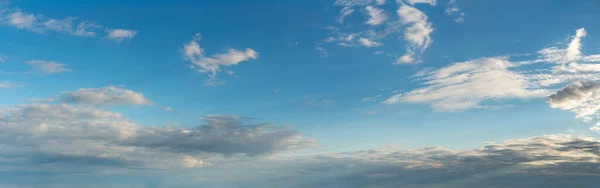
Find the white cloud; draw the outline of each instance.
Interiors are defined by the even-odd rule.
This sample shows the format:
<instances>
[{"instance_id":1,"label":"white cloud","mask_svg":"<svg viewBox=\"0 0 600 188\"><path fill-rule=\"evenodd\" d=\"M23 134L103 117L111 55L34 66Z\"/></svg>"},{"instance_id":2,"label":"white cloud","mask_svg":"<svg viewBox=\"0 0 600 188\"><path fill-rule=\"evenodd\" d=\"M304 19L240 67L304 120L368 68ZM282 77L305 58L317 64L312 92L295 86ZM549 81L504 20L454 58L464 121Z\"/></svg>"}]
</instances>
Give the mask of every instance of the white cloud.
<instances>
[{"instance_id":1,"label":"white cloud","mask_svg":"<svg viewBox=\"0 0 600 188\"><path fill-rule=\"evenodd\" d=\"M418 4L428 4L432 6L435 6L436 4L436 0L404 0L405 1L409 4L413 5ZM402 1L403 0L398 0L398 1Z\"/></svg>"},{"instance_id":2,"label":"white cloud","mask_svg":"<svg viewBox=\"0 0 600 188\"><path fill-rule=\"evenodd\" d=\"M0 55L0 63L4 63L6 61L7 57L8 56L2 55Z\"/></svg>"},{"instance_id":3,"label":"white cloud","mask_svg":"<svg viewBox=\"0 0 600 188\"><path fill-rule=\"evenodd\" d=\"M400 93L387 99L381 103L390 104L402 102L429 103L434 109L455 111L471 108L485 108L480 104L485 101L499 99L522 99L546 97L553 93L558 85L575 82L583 83L600 82L600 65L588 62L595 62L599 59L600 55L585 55L580 52L581 44L581 38L586 35L583 28L578 30L566 49L561 49L557 47L550 47L537 51L540 55L537 59L512 62L508 60L510 56L489 58L483 58L457 63L432 71L421 72L413 76L422 81L425 86L405 93ZM580 114L595 114L595 106L591 104L585 108L581 107L574 108L556 105L552 107L574 111L579 114L578 117L585 116ZM548 61L553 66L549 68L542 66L535 70L527 70L524 66ZM410 53L398 59L398 63L410 62L414 61ZM419 16L411 16L416 20ZM587 104L592 102L583 102Z\"/></svg>"},{"instance_id":4,"label":"white cloud","mask_svg":"<svg viewBox=\"0 0 600 188\"><path fill-rule=\"evenodd\" d=\"M401 5L397 11L397 13L400 19L400 22L404 24L409 24L419 22L427 21L428 17L421 11L411 6L403 5Z\"/></svg>"},{"instance_id":5,"label":"white cloud","mask_svg":"<svg viewBox=\"0 0 600 188\"><path fill-rule=\"evenodd\" d=\"M106 38L119 42L125 39L133 38L137 33L137 31L122 29L114 29L102 26L91 21L85 20L80 20L76 17L67 17L63 19L45 17L39 14L33 14L24 12L20 10L7 9L3 9L5 14L0 15L0 24L14 27L19 29L23 29L38 33L46 33L50 31L54 32L67 34L75 36L90 37L97 36L97 32L106 32Z\"/></svg>"},{"instance_id":6,"label":"white cloud","mask_svg":"<svg viewBox=\"0 0 600 188\"><path fill-rule=\"evenodd\" d=\"M336 0L334 3L334 5L339 6L351 7L354 6L363 6L379 2L379 0Z\"/></svg>"},{"instance_id":7,"label":"white cloud","mask_svg":"<svg viewBox=\"0 0 600 188\"><path fill-rule=\"evenodd\" d=\"M91 21L81 21L77 26L75 32L74 30L74 35L79 36L84 36L89 37L97 35L95 34L97 33L91 30L101 28L103 27Z\"/></svg>"},{"instance_id":8,"label":"white cloud","mask_svg":"<svg viewBox=\"0 0 600 188\"><path fill-rule=\"evenodd\" d=\"M460 7L458 6L454 0L450 0L446 6L447 8L446 7L445 13L449 16L455 16L455 15L459 16L452 20L458 23L463 23L464 21L465 13L461 11Z\"/></svg>"},{"instance_id":9,"label":"white cloud","mask_svg":"<svg viewBox=\"0 0 600 188\"><path fill-rule=\"evenodd\" d=\"M386 0L376 0L376 4L378 5L382 5L386 3Z\"/></svg>"},{"instance_id":10,"label":"white cloud","mask_svg":"<svg viewBox=\"0 0 600 188\"><path fill-rule=\"evenodd\" d=\"M25 63L32 67L34 71L41 73L48 74L55 74L60 73L71 72L72 70L65 67L66 65L64 64L52 61L34 60L30 60Z\"/></svg>"},{"instance_id":11,"label":"white cloud","mask_svg":"<svg viewBox=\"0 0 600 188\"><path fill-rule=\"evenodd\" d=\"M42 24L48 29L60 32L73 32L72 29L73 22L77 19L73 17L69 17L62 20L50 19L49 19Z\"/></svg>"},{"instance_id":12,"label":"white cloud","mask_svg":"<svg viewBox=\"0 0 600 188\"><path fill-rule=\"evenodd\" d=\"M354 9L350 7L344 7L340 12L340 14L339 19L338 19L340 23L343 23L345 18L346 17L350 15L354 12Z\"/></svg>"},{"instance_id":13,"label":"white cloud","mask_svg":"<svg viewBox=\"0 0 600 188\"><path fill-rule=\"evenodd\" d=\"M171 107L165 107L164 110L170 112L174 112L175 110Z\"/></svg>"},{"instance_id":14,"label":"white cloud","mask_svg":"<svg viewBox=\"0 0 600 188\"><path fill-rule=\"evenodd\" d=\"M460 8L457 6L450 6L446 8L445 13L449 15L452 15L458 12L460 12Z\"/></svg>"},{"instance_id":15,"label":"white cloud","mask_svg":"<svg viewBox=\"0 0 600 188\"><path fill-rule=\"evenodd\" d=\"M580 59L581 53L580 51L581 47L581 39L586 36L587 33L584 28L581 28L576 31L576 34L573 39L569 44L566 50L566 52L565 57L567 62L571 62Z\"/></svg>"},{"instance_id":16,"label":"white cloud","mask_svg":"<svg viewBox=\"0 0 600 188\"><path fill-rule=\"evenodd\" d=\"M596 62L599 60L600 54L587 56L582 56L581 49L582 43L581 45L582 38L588 34L584 28L576 29L576 34L572 38L566 49L560 49L556 47L549 47L538 51L538 54L540 54L540 58L547 62L552 63L562 64L573 63L580 61L592 62Z\"/></svg>"},{"instance_id":17,"label":"white cloud","mask_svg":"<svg viewBox=\"0 0 600 188\"><path fill-rule=\"evenodd\" d=\"M366 38L360 38L359 40L360 44L366 47L377 47L383 45L382 43L373 41Z\"/></svg>"},{"instance_id":18,"label":"white cloud","mask_svg":"<svg viewBox=\"0 0 600 188\"><path fill-rule=\"evenodd\" d=\"M315 50L319 52L325 56L329 55L328 54L327 50L326 50L322 47L316 47Z\"/></svg>"},{"instance_id":19,"label":"white cloud","mask_svg":"<svg viewBox=\"0 0 600 188\"><path fill-rule=\"evenodd\" d=\"M217 73L221 71L221 67L227 67L239 64L239 63L253 59L257 59L259 56L258 52L250 48L246 48L246 50L242 51L234 49L228 49L227 52L219 54L214 54L207 58L204 54L204 49L199 46L197 36L193 40L183 46L183 52L186 59L191 62L191 68L198 70L200 72L208 72L210 79L206 82L208 83L212 82L216 79Z\"/></svg>"},{"instance_id":20,"label":"white cloud","mask_svg":"<svg viewBox=\"0 0 600 188\"><path fill-rule=\"evenodd\" d=\"M107 86L109 87L95 88L82 88L75 91L63 92L59 97L59 101L67 103L78 104L82 104L101 105L105 106L110 105L147 105L151 103L148 99L145 98L143 94L130 90L113 86Z\"/></svg>"},{"instance_id":21,"label":"white cloud","mask_svg":"<svg viewBox=\"0 0 600 188\"><path fill-rule=\"evenodd\" d=\"M120 42L126 39L130 39L136 36L138 32L138 31L129 30L125 29L111 29L113 30L109 30L108 33L107 38L113 40L117 42Z\"/></svg>"},{"instance_id":22,"label":"white cloud","mask_svg":"<svg viewBox=\"0 0 600 188\"><path fill-rule=\"evenodd\" d=\"M364 102L362 103L367 102L376 102L376 98L379 96L374 96L376 97L366 97L361 100L361 102Z\"/></svg>"},{"instance_id":23,"label":"white cloud","mask_svg":"<svg viewBox=\"0 0 600 188\"><path fill-rule=\"evenodd\" d=\"M384 12L382 9L379 9L372 6L368 6L364 9L366 9L369 16L369 19L364 23L375 26L378 25L379 25L387 21L388 17Z\"/></svg>"},{"instance_id":24,"label":"white cloud","mask_svg":"<svg viewBox=\"0 0 600 188\"><path fill-rule=\"evenodd\" d=\"M415 55L413 51L412 50L408 50L404 55L396 59L395 63L393 64L409 64L418 63L421 61L414 57Z\"/></svg>"},{"instance_id":25,"label":"white cloud","mask_svg":"<svg viewBox=\"0 0 600 188\"><path fill-rule=\"evenodd\" d=\"M401 5L397 12L397 13L400 18L400 22L408 26L404 31L404 39L408 42L407 49L407 53L403 56L397 59L396 63L415 63L419 61L418 58L415 58L415 50L421 53L429 47L432 42L430 35L434 30L431 23L427 22L428 17L424 13L417 9L411 6L407 5Z\"/></svg>"},{"instance_id":26,"label":"white cloud","mask_svg":"<svg viewBox=\"0 0 600 188\"><path fill-rule=\"evenodd\" d=\"M15 83L7 81L0 81L0 89L4 89L15 88L17 85Z\"/></svg>"},{"instance_id":27,"label":"white cloud","mask_svg":"<svg viewBox=\"0 0 600 188\"><path fill-rule=\"evenodd\" d=\"M20 29L34 29L36 22L36 16L32 14L27 14L23 12L19 11L15 12L7 15L5 19L7 20L7 24L14 26Z\"/></svg>"},{"instance_id":28,"label":"white cloud","mask_svg":"<svg viewBox=\"0 0 600 188\"><path fill-rule=\"evenodd\" d=\"M463 23L464 21L464 16L460 16L462 17L459 17L453 20L455 22L459 23Z\"/></svg>"},{"instance_id":29,"label":"white cloud","mask_svg":"<svg viewBox=\"0 0 600 188\"><path fill-rule=\"evenodd\" d=\"M419 88L405 93L401 93L391 97L383 102L385 104L392 104L400 102L425 103L429 103L434 108L438 110L446 110L451 111L462 110L470 108L481 107L480 102L487 100L513 98L519 98L523 99L549 96L549 91L535 87L526 76L510 70L515 65L504 58L482 58L469 61L456 63L446 67L433 71L427 73L422 79L425 80L425 87Z\"/></svg>"},{"instance_id":30,"label":"white cloud","mask_svg":"<svg viewBox=\"0 0 600 188\"><path fill-rule=\"evenodd\" d=\"M430 35L433 30L431 24L427 22L427 17L424 13L413 7L402 5L397 12L401 19L401 22L405 24L411 24L405 30L404 34L404 38L412 45L422 50L424 50L429 47L429 46L432 41Z\"/></svg>"}]
</instances>

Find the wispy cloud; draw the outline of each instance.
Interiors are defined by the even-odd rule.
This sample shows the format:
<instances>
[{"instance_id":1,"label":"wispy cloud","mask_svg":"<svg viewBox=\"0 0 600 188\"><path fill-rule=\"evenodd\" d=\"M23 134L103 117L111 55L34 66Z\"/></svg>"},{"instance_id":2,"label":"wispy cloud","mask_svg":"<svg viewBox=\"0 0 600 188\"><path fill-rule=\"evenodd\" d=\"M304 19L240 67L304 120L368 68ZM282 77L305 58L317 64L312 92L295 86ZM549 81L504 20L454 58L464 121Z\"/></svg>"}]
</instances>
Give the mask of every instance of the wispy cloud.
<instances>
[{"instance_id":1,"label":"wispy cloud","mask_svg":"<svg viewBox=\"0 0 600 188\"><path fill-rule=\"evenodd\" d=\"M103 32L106 38L120 42L125 39L132 39L137 33L137 31L125 29L115 29L96 24L94 21L82 20L76 17L68 17L61 19L55 18L51 18L38 14L28 13L18 9L5 9L4 12L0 12L0 24L34 32L37 33L41 33L54 32L66 34L74 36L88 37L101 36Z\"/></svg>"},{"instance_id":2,"label":"wispy cloud","mask_svg":"<svg viewBox=\"0 0 600 188\"><path fill-rule=\"evenodd\" d=\"M13 82L5 81L4 81L0 81L0 89L5 89L14 88L18 85Z\"/></svg>"},{"instance_id":3,"label":"wispy cloud","mask_svg":"<svg viewBox=\"0 0 600 188\"><path fill-rule=\"evenodd\" d=\"M253 59L257 59L259 56L258 52L250 48L246 48L243 52L239 50L230 48L224 53L210 55L208 58L204 54L204 49L200 47L198 42L200 39L200 35L196 34L190 42L183 45L183 53L186 59L191 63L189 67L200 72L207 73L209 74L209 79L205 84L210 84L214 82L219 71L220 72L222 67L227 67L239 64L239 63Z\"/></svg>"},{"instance_id":4,"label":"wispy cloud","mask_svg":"<svg viewBox=\"0 0 600 188\"><path fill-rule=\"evenodd\" d=\"M437 110L456 111L472 108L486 108L480 104L487 100L541 98L549 96L556 91L555 85L576 82L575 84L567 87L551 96L551 107L574 111L578 114L578 117L584 117L596 113L596 107L592 93L596 92L592 84L588 81L599 81L600 77L596 74L600 71L598 65L586 62L599 62L598 55L584 55L580 52L581 40L585 35L585 29L581 28L577 30L571 41L565 49L554 47L545 48L539 51L540 56L536 59L516 61L509 61L510 56L484 58L454 63L448 66L435 70L428 70L415 75L425 86L408 92L396 94L382 103L389 104L404 102L427 103ZM532 71L527 71L523 67L542 62L546 62L553 66ZM581 96L580 100L575 100L575 96Z\"/></svg>"},{"instance_id":5,"label":"wispy cloud","mask_svg":"<svg viewBox=\"0 0 600 188\"><path fill-rule=\"evenodd\" d=\"M46 74L55 74L60 73L71 72L72 70L68 68L67 69L65 64L64 64L53 61L35 60L31 60L26 62L26 64L32 67L35 72Z\"/></svg>"}]
</instances>

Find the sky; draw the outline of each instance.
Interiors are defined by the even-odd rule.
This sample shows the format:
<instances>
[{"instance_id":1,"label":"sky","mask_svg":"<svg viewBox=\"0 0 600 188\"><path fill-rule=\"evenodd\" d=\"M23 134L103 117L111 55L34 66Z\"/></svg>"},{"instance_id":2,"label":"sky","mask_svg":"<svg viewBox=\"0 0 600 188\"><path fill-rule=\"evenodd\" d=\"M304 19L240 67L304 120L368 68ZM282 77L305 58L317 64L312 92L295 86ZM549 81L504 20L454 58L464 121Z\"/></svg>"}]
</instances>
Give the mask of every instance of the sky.
<instances>
[{"instance_id":1,"label":"sky","mask_svg":"<svg viewBox=\"0 0 600 188\"><path fill-rule=\"evenodd\" d=\"M471 0L313 0L309 1L235 0L211 1L163 0L135 1L97 0L76 1L0 0L0 187L332 187L593 187L600 182L600 25L600 3L593 0L568 1L526 0L481 1Z\"/></svg>"}]
</instances>

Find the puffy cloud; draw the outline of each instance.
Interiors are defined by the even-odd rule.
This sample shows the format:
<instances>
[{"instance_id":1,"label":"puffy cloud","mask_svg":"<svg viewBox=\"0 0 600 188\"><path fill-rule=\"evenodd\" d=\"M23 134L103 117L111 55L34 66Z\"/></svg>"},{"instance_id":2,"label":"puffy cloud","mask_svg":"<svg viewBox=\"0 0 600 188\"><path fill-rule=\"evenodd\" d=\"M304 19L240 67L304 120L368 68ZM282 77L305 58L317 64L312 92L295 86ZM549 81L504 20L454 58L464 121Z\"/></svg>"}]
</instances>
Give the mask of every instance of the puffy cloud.
<instances>
[{"instance_id":1,"label":"puffy cloud","mask_svg":"<svg viewBox=\"0 0 600 188\"><path fill-rule=\"evenodd\" d=\"M59 101L67 103L78 104L105 105L146 105L152 103L142 95L144 94L133 91L113 86L107 86L109 87L95 88L81 88L76 91L64 92L59 97Z\"/></svg>"},{"instance_id":2,"label":"puffy cloud","mask_svg":"<svg viewBox=\"0 0 600 188\"><path fill-rule=\"evenodd\" d=\"M373 26L379 25L387 21L388 17L384 12L382 9L379 9L372 6L368 6L364 9L366 9L369 16L369 19L364 23L371 25L375 25Z\"/></svg>"},{"instance_id":3,"label":"puffy cloud","mask_svg":"<svg viewBox=\"0 0 600 188\"><path fill-rule=\"evenodd\" d=\"M54 74L67 72L71 72L72 70L65 67L65 64L60 63L52 61L34 60L30 60L25 63L32 67L34 71L41 73L48 74Z\"/></svg>"},{"instance_id":4,"label":"puffy cloud","mask_svg":"<svg viewBox=\"0 0 600 188\"><path fill-rule=\"evenodd\" d=\"M440 110L460 110L477 107L481 107L479 103L486 100L494 99L517 98L525 99L527 98L544 97L550 95L549 91L543 89L539 89L531 83L527 76L523 75L509 69L516 65L503 58L483 58L469 61L456 63L440 69L426 73L422 78L425 82L425 87L420 88L404 93L398 94L387 99L382 103L389 104L400 102L430 103L433 108Z\"/></svg>"},{"instance_id":5,"label":"puffy cloud","mask_svg":"<svg viewBox=\"0 0 600 188\"><path fill-rule=\"evenodd\" d=\"M399 1L400 6L396 13L400 19L389 22L390 16L383 11L385 10L377 7L377 5L385 4L385 0L337 0L333 5L345 7L340 12L339 23L343 22L344 17L354 12L357 7L364 7L365 11L362 11L369 17L365 24L378 27L370 27L362 31L342 32L336 27L331 31L333 35L324 40L324 42L337 44L338 46L349 47L373 47L378 46L382 42L372 43L369 41L380 41L385 40L388 36L402 33L406 46L406 53L395 61L394 64L413 64L421 62L420 55L432 44L431 34L434 30L433 26L428 20L428 16L424 13L411 5L425 3L434 6L437 2L434 0L414 0L405 2Z\"/></svg>"},{"instance_id":6,"label":"puffy cloud","mask_svg":"<svg viewBox=\"0 0 600 188\"><path fill-rule=\"evenodd\" d=\"M20 29L34 29L36 22L36 16L32 14L27 14L23 12L19 11L8 14L5 18L7 24L11 25Z\"/></svg>"},{"instance_id":7,"label":"puffy cloud","mask_svg":"<svg viewBox=\"0 0 600 188\"><path fill-rule=\"evenodd\" d=\"M383 45L382 43L370 40L366 38L359 38L359 43L364 46L367 47L377 47Z\"/></svg>"},{"instance_id":8,"label":"puffy cloud","mask_svg":"<svg viewBox=\"0 0 600 188\"><path fill-rule=\"evenodd\" d=\"M188 43L183 45L183 52L186 59L191 62L191 68L196 69L201 72L208 72L210 79L206 82L209 84L214 81L216 77L218 72L220 72L221 67L227 67L238 64L245 61L258 58L258 52L250 48L248 48L244 51L233 49L228 49L227 52L219 54L214 54L207 58L204 54L204 49L200 47L197 41L199 40L199 34L197 34L192 41Z\"/></svg>"},{"instance_id":9,"label":"puffy cloud","mask_svg":"<svg viewBox=\"0 0 600 188\"><path fill-rule=\"evenodd\" d=\"M408 24L418 22L427 21L428 17L421 11L411 6L401 5L397 11L398 16L400 17L400 22L404 24Z\"/></svg>"},{"instance_id":10,"label":"puffy cloud","mask_svg":"<svg viewBox=\"0 0 600 188\"><path fill-rule=\"evenodd\" d=\"M598 104L593 103L600 103L599 98L600 100L600 84L592 82L576 82L576 83L569 85L558 91L554 94L550 96L548 102L552 108L558 108L566 110L572 110L576 112L578 117L583 117L591 115L595 113L600 107Z\"/></svg>"},{"instance_id":11,"label":"puffy cloud","mask_svg":"<svg viewBox=\"0 0 600 188\"><path fill-rule=\"evenodd\" d=\"M226 160L222 156L262 156L295 149L310 147L314 145L314 141L305 139L299 133L286 127L278 127L267 124L248 124L250 119L233 116L215 115L200 117L206 123L195 127L169 126L155 126L149 127L138 124L127 118L122 114L84 105L73 105L65 103L54 103L39 103L19 105L11 107L0 108L0 163L4 165L1 170L8 168L15 170L33 169L39 172L58 173L75 169L84 173L96 173L105 169L162 169L204 167L211 165L210 161ZM95 98L107 99L105 92ZM53 168L46 168L49 164Z\"/></svg>"},{"instance_id":12,"label":"puffy cloud","mask_svg":"<svg viewBox=\"0 0 600 188\"><path fill-rule=\"evenodd\" d=\"M113 40L117 42L120 42L126 39L130 39L136 36L138 32L138 31L123 29L111 29L113 30L109 30L107 37L109 39Z\"/></svg>"},{"instance_id":13,"label":"puffy cloud","mask_svg":"<svg viewBox=\"0 0 600 188\"><path fill-rule=\"evenodd\" d=\"M567 86L558 91L554 94L548 97L548 102L551 108L558 108L564 110L568 110L576 114L576 118L581 118L585 121L589 121L595 119L599 116L598 112L600 109L600 83L594 82L588 82L580 81ZM597 123L596 125L590 128L590 130L595 131L600 131L600 123Z\"/></svg>"}]
</instances>

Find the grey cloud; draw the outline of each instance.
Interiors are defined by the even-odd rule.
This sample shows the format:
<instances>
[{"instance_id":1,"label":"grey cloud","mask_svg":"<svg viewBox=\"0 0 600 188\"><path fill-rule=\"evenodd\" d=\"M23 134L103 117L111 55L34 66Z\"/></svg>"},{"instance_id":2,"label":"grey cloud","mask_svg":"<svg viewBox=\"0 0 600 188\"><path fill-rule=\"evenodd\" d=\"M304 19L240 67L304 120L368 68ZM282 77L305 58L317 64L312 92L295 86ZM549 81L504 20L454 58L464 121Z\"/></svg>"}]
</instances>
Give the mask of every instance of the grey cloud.
<instances>
[{"instance_id":1,"label":"grey cloud","mask_svg":"<svg viewBox=\"0 0 600 188\"><path fill-rule=\"evenodd\" d=\"M597 178L600 174L600 168L598 147L600 143L597 139L573 137L566 135L546 135L544 136L506 141L498 144L489 144L474 150L456 151L438 147L433 147L410 150L378 149L319 156L299 157L291 159L276 168L278 173L251 184L245 184L251 187L271 186L300 187L344 187L348 188L357 187L571 187L575 185L579 187L594 187L600 182Z\"/></svg>"},{"instance_id":2,"label":"grey cloud","mask_svg":"<svg viewBox=\"0 0 600 188\"><path fill-rule=\"evenodd\" d=\"M200 118L208 123L192 128L155 127L148 131L138 132L136 136L123 141L124 144L140 147L165 149L170 151L193 154L207 152L229 155L237 154L260 155L291 149L304 148L312 145L314 141L304 140L298 132L284 128L280 128L265 124L251 125L244 124L244 119L236 116L217 116L213 115Z\"/></svg>"},{"instance_id":3,"label":"grey cloud","mask_svg":"<svg viewBox=\"0 0 600 188\"><path fill-rule=\"evenodd\" d=\"M278 127L265 124L246 124L251 119L234 116L220 116L216 115L201 117L207 123L194 128L162 126L147 127L137 124L120 114L84 105L52 104L36 103L0 109L0 162L18 169L22 167L53 171L74 168L86 169L90 167L115 168L139 168L162 169L203 167L211 165L210 161L218 160L224 156L250 156L265 155L312 146L313 141L304 139L298 132L285 127ZM50 163L54 168L42 169Z\"/></svg>"},{"instance_id":4,"label":"grey cloud","mask_svg":"<svg viewBox=\"0 0 600 188\"><path fill-rule=\"evenodd\" d=\"M558 91L554 94L548 97L548 102L550 107L564 110L568 110L576 114L576 118L581 118L585 121L589 121L597 118L599 114L597 113L600 109L600 84L596 82L586 81L579 81L565 87ZM595 131L600 131L600 123L598 123L595 125L589 129Z\"/></svg>"},{"instance_id":5,"label":"grey cloud","mask_svg":"<svg viewBox=\"0 0 600 188\"><path fill-rule=\"evenodd\" d=\"M549 103L551 107L556 108L567 109L567 110L571 109L576 108L581 105L586 105L588 100L593 100L598 98L598 92L600 92L600 84L593 82L576 82L572 84L565 87L549 97Z\"/></svg>"}]
</instances>

